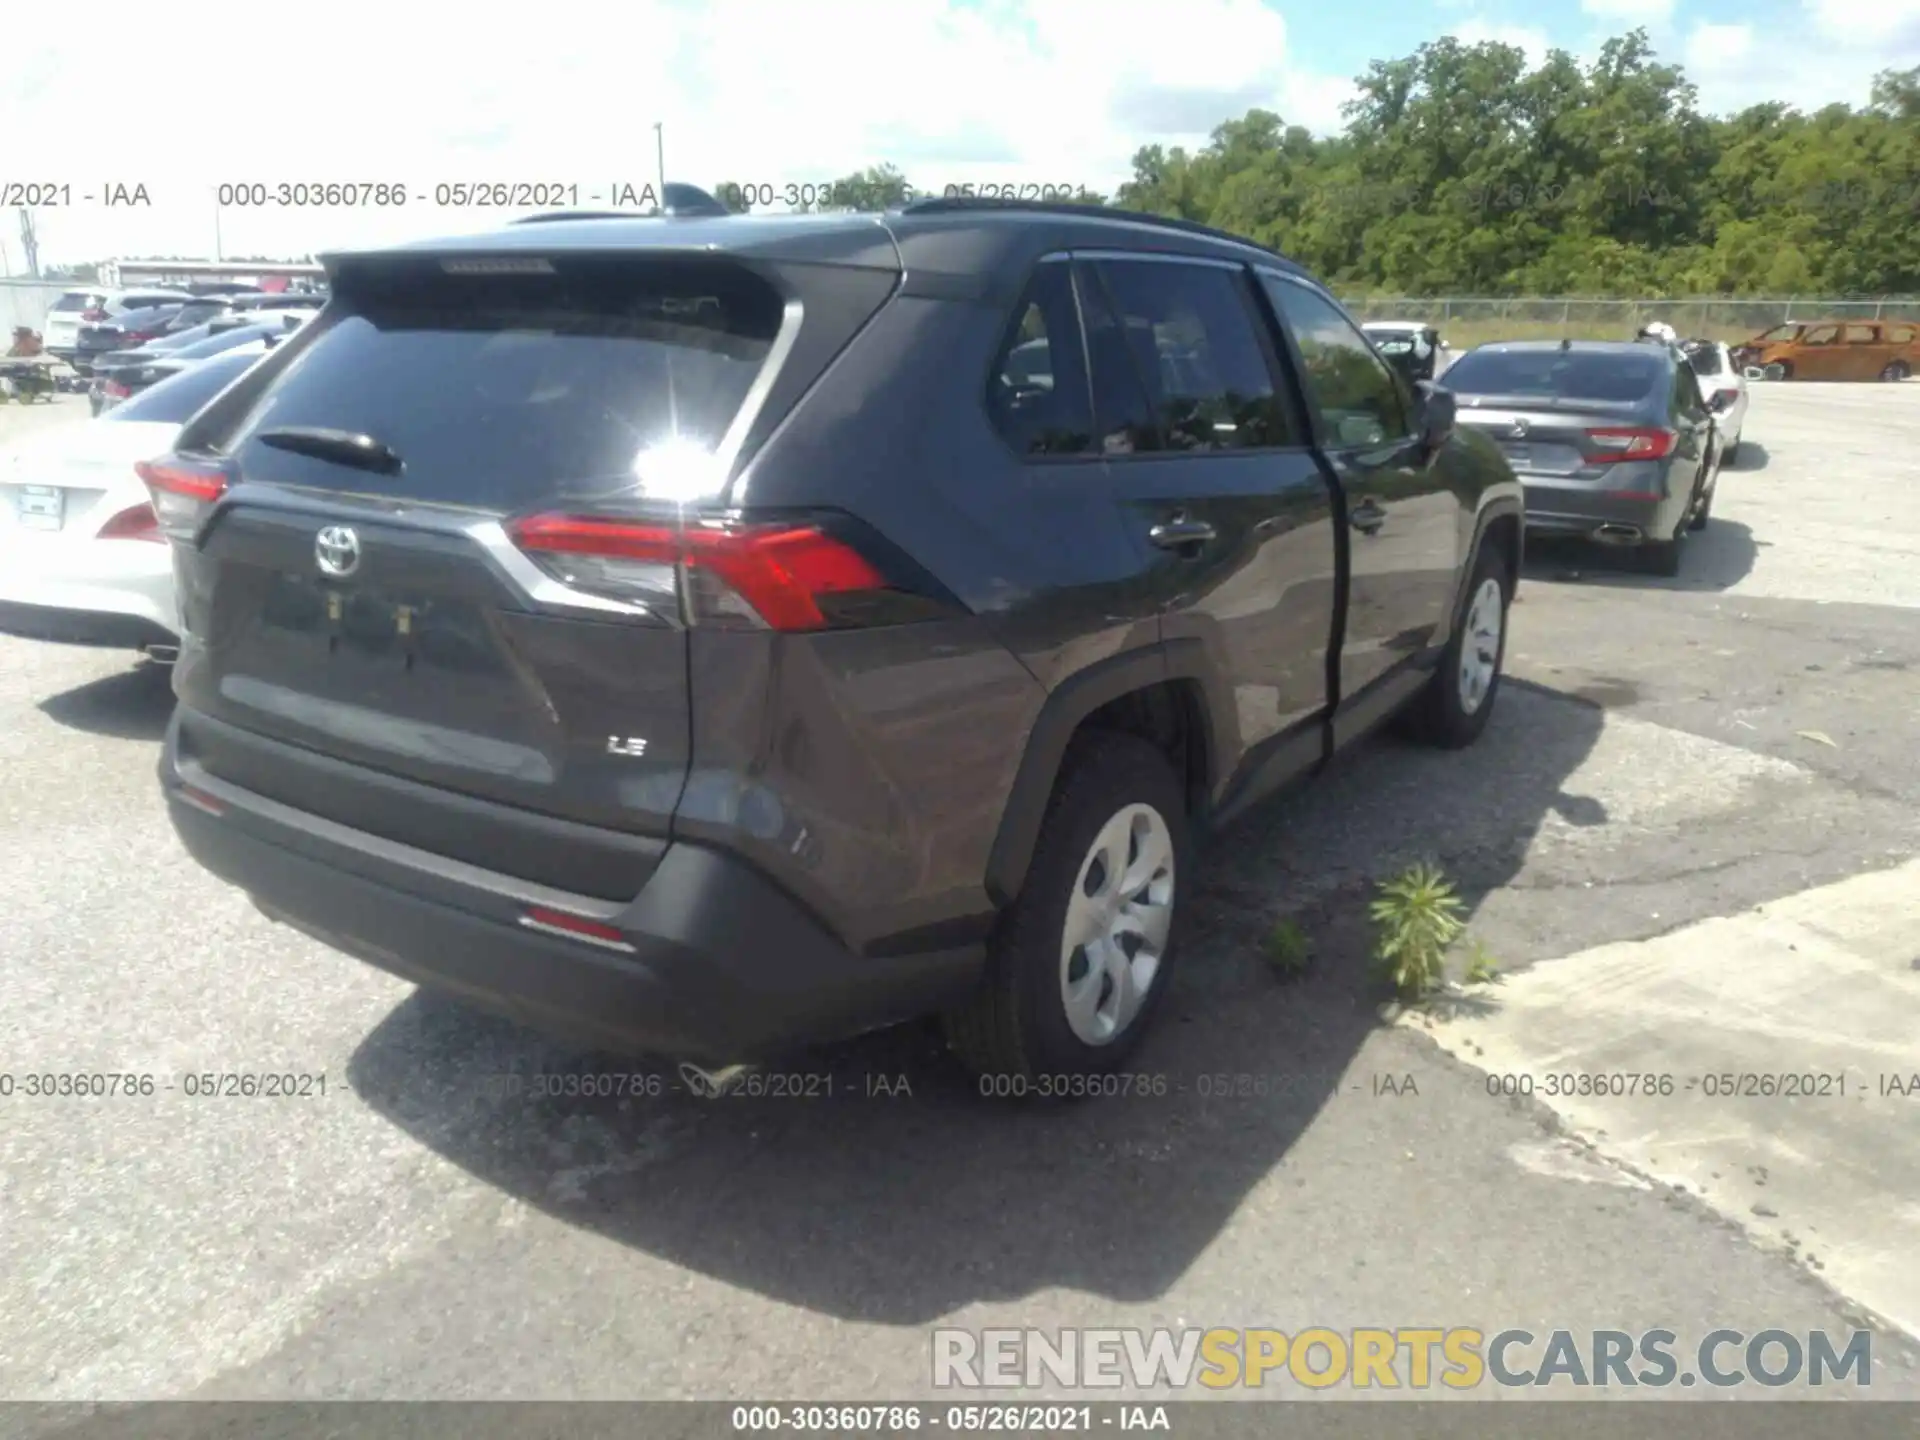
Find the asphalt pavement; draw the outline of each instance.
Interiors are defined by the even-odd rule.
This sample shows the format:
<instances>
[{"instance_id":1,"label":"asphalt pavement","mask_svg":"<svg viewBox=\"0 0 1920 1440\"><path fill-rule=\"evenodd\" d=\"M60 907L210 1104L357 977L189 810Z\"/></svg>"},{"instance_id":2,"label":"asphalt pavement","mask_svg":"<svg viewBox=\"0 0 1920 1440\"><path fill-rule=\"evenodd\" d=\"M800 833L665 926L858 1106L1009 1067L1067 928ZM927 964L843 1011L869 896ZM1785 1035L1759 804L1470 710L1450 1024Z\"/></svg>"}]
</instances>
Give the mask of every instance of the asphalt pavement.
<instances>
[{"instance_id":1,"label":"asphalt pavement","mask_svg":"<svg viewBox=\"0 0 1920 1440\"><path fill-rule=\"evenodd\" d=\"M1920 1397L1911 1268L1871 1279L1914 1235L1920 1096L1886 1096L1880 1076L1919 1071L1920 763L1913 742L1920 644L1920 382L1897 386L1756 385L1743 452L1676 581L1629 575L1580 548L1538 548L1513 615L1508 684L1481 744L1451 755L1377 739L1210 847L1197 927L1160 1029L1136 1059L1144 1093L1060 1109L987 1102L919 1027L812 1056L810 1099L700 1099L668 1092L664 1067L575 1052L412 989L271 924L185 859L158 805L152 768L170 704L165 673L123 656L0 639L1 1070L158 1076L153 1095L0 1101L0 1397L15 1399L832 1399L932 1396L929 1326L1516 1326L1532 1329L1875 1331L1873 1397ZM1475 935L1506 975L1427 1016L1385 1018L1364 964L1371 885L1416 859L1436 859L1464 890ZM1850 1074L1872 1097L1545 1096L1541 1077L1563 1069L1688 1077L1757 1070ZM302 1076L291 1099L189 1094L189 1075ZM537 1075L632 1075L625 1098L535 1097ZM1259 942L1284 917L1312 943L1305 976L1276 976ZM74 401L41 413L0 410L0 434L75 418ZM1494 1093L1524 1072L1532 1095Z\"/></svg>"}]
</instances>

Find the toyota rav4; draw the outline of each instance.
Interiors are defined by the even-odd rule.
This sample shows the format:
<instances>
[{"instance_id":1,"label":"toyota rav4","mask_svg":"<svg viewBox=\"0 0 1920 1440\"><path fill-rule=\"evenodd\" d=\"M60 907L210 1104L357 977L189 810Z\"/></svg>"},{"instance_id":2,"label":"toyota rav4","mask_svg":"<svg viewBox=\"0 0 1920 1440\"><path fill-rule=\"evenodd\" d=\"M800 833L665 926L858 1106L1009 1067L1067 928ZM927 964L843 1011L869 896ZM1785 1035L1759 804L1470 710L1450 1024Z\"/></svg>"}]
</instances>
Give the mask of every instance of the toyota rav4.
<instances>
[{"instance_id":1,"label":"toyota rav4","mask_svg":"<svg viewBox=\"0 0 1920 1440\"><path fill-rule=\"evenodd\" d=\"M160 777L186 849L274 918L394 973L603 1047L731 1064L936 1013L963 1059L987 1073L1091 1073L1121 1064L1165 996L1195 882L1194 840L1393 716L1444 747L1471 743L1489 721L1522 545L1522 491L1494 443L1455 425L1447 391L1399 379L1329 293L1282 255L1197 225L1090 207L952 199L875 214L536 217L491 234L325 258L332 292L321 315L212 401L143 472L176 557L183 635Z\"/></svg>"}]
</instances>

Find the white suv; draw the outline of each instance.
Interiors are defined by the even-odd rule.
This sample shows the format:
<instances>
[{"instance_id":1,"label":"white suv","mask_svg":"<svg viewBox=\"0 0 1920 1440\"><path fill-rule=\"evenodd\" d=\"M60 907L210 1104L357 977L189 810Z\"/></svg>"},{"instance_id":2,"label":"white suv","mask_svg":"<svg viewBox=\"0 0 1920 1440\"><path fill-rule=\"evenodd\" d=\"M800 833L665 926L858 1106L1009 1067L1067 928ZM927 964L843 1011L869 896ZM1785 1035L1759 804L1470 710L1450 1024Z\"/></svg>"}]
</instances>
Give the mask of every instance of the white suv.
<instances>
[{"instance_id":1,"label":"white suv","mask_svg":"<svg viewBox=\"0 0 1920 1440\"><path fill-rule=\"evenodd\" d=\"M78 333L81 325L118 317L130 310L188 301L195 298L181 291L161 288L139 288L114 291L96 287L71 289L63 293L49 310L42 332L44 350L70 363L78 348Z\"/></svg>"}]
</instances>

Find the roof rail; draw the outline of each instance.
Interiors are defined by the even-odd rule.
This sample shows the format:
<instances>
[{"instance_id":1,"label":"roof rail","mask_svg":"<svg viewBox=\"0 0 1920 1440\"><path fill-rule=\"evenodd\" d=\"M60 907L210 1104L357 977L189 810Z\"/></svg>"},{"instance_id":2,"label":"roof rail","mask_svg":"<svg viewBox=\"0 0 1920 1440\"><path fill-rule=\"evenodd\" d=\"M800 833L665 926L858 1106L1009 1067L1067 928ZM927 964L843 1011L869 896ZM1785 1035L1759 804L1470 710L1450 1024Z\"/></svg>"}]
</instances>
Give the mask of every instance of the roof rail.
<instances>
[{"instance_id":1,"label":"roof rail","mask_svg":"<svg viewBox=\"0 0 1920 1440\"><path fill-rule=\"evenodd\" d=\"M1240 235L1201 223L1116 207L1080 202L981 197L932 197L898 206L898 213L913 215L1007 211L1110 220L1161 228L1234 244L1282 259L1289 259L1280 253Z\"/></svg>"}]
</instances>

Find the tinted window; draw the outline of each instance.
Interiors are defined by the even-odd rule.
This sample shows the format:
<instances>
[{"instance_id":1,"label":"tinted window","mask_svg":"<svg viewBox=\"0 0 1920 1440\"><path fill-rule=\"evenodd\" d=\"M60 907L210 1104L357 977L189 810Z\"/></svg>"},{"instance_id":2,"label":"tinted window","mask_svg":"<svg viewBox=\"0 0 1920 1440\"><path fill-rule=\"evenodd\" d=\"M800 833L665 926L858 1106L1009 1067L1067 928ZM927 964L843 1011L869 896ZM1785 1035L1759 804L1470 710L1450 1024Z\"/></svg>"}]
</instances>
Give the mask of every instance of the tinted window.
<instances>
[{"instance_id":1,"label":"tinted window","mask_svg":"<svg viewBox=\"0 0 1920 1440\"><path fill-rule=\"evenodd\" d=\"M1104 454L1117 455L1153 452L1164 448L1156 418L1132 352L1094 266L1083 262L1075 267L1090 366L1098 447Z\"/></svg>"},{"instance_id":2,"label":"tinted window","mask_svg":"<svg viewBox=\"0 0 1920 1440\"><path fill-rule=\"evenodd\" d=\"M1293 333L1301 352L1306 390L1320 415L1330 444L1376 444L1405 437L1410 433L1400 388L1389 368L1350 320L1326 298L1302 285L1263 276L1270 297Z\"/></svg>"},{"instance_id":3,"label":"tinted window","mask_svg":"<svg viewBox=\"0 0 1920 1440\"><path fill-rule=\"evenodd\" d=\"M160 422L182 424L261 357L248 353L243 356L224 356L200 364L156 384L102 416L102 420Z\"/></svg>"},{"instance_id":4,"label":"tinted window","mask_svg":"<svg viewBox=\"0 0 1920 1440\"><path fill-rule=\"evenodd\" d=\"M1472 351L1454 362L1446 373L1446 387L1458 393L1522 397L1534 396L1619 402L1641 401L1668 388L1668 368L1659 352L1611 352L1543 350L1507 351L1491 348Z\"/></svg>"},{"instance_id":5,"label":"tinted window","mask_svg":"<svg viewBox=\"0 0 1920 1440\"><path fill-rule=\"evenodd\" d=\"M1887 330L1887 340L1891 343L1903 345L1913 343L1916 333L1911 327L1901 326L1890 326Z\"/></svg>"},{"instance_id":6,"label":"tinted window","mask_svg":"<svg viewBox=\"0 0 1920 1440\"><path fill-rule=\"evenodd\" d=\"M691 447L711 448L724 437L767 357L783 315L782 299L770 286L731 263L692 259L657 265L597 257L557 262L553 274L446 274L435 261L393 266L359 276L351 295L335 292L343 313L261 394L225 444L251 476L279 483L369 493L403 493L419 499L504 511L546 500L631 492L643 450L671 445L681 466ZM371 435L397 452L405 464L401 476L379 475L260 443L259 432L282 426L330 427Z\"/></svg>"},{"instance_id":7,"label":"tinted window","mask_svg":"<svg viewBox=\"0 0 1920 1440\"><path fill-rule=\"evenodd\" d=\"M1846 327L1845 336L1846 343L1867 344L1876 343L1878 336L1874 326L1857 324Z\"/></svg>"},{"instance_id":8,"label":"tinted window","mask_svg":"<svg viewBox=\"0 0 1920 1440\"><path fill-rule=\"evenodd\" d=\"M1166 448L1178 450L1229 450L1292 444L1284 412L1273 389L1271 370L1241 276L1215 266L1116 260L1095 266L1123 330L1139 383L1144 389Z\"/></svg>"},{"instance_id":9,"label":"tinted window","mask_svg":"<svg viewBox=\"0 0 1920 1440\"><path fill-rule=\"evenodd\" d=\"M1092 421L1070 271L1065 263L1041 264L1020 303L990 377L988 403L995 426L1017 453L1034 455L1086 453L1092 449Z\"/></svg>"},{"instance_id":10,"label":"tinted window","mask_svg":"<svg viewBox=\"0 0 1920 1440\"><path fill-rule=\"evenodd\" d=\"M1817 326L1806 333L1801 342L1808 345L1822 345L1835 343L1839 333L1839 327L1835 325Z\"/></svg>"}]
</instances>

